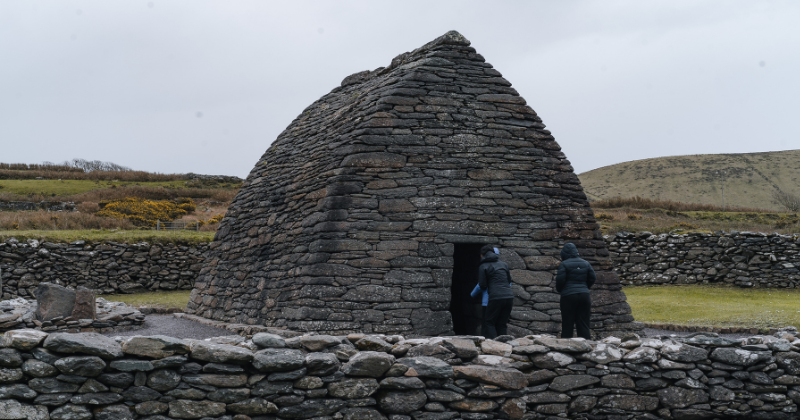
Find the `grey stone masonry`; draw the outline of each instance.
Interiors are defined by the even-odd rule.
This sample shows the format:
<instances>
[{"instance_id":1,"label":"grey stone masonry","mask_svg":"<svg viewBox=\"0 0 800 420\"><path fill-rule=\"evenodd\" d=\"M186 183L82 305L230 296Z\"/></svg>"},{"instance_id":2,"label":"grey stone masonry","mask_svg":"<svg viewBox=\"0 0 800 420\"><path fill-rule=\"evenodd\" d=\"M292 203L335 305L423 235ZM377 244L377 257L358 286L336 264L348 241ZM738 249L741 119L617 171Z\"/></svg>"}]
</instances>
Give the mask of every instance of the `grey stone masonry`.
<instances>
[{"instance_id":1,"label":"grey stone masonry","mask_svg":"<svg viewBox=\"0 0 800 420\"><path fill-rule=\"evenodd\" d=\"M110 337L94 333L49 333L33 330L10 330L0 341L0 418L37 420L82 419L168 420L173 419L261 420L298 419L353 420L421 420L670 419L796 419L800 395L800 341L795 330L787 329L770 336L755 336L733 340L706 333L685 337L641 337L635 334L592 341L536 335L498 341L469 336L408 339L404 336L352 334L345 336L258 333L249 338L236 335L199 340L160 336Z\"/></svg>"},{"instance_id":2,"label":"grey stone masonry","mask_svg":"<svg viewBox=\"0 0 800 420\"><path fill-rule=\"evenodd\" d=\"M32 240L21 242L13 237L0 244L0 301L19 297L33 299L34 292L40 283L49 282L76 288L80 286L93 290L99 294L131 293L152 290L190 290L202 266L202 258L208 244L185 246L169 244L152 245L144 242L136 244L125 244L112 242L96 243L77 241L70 243L55 243Z\"/></svg>"},{"instance_id":3,"label":"grey stone masonry","mask_svg":"<svg viewBox=\"0 0 800 420\"><path fill-rule=\"evenodd\" d=\"M657 284L725 283L743 287L800 288L800 237L796 235L769 234L750 232L738 232L722 234L711 234L699 233L654 235L649 232L629 233L623 232L605 237L615 270L623 285Z\"/></svg>"},{"instance_id":4,"label":"grey stone masonry","mask_svg":"<svg viewBox=\"0 0 800 420\"><path fill-rule=\"evenodd\" d=\"M186 311L215 320L330 333L363 332L432 335L453 333L452 296L461 245L494 244L500 248L501 258L510 265L516 299L509 331L518 337L533 332L557 332L560 328L559 297L553 289L560 247L572 241L599 274L593 294L592 329L601 336L614 331L638 329L612 267L606 247L586 197L569 161L535 112L508 82L458 32L450 32L416 50L396 56L389 66L348 76L338 87L309 106L281 133L253 168L220 225Z\"/></svg>"}]
</instances>

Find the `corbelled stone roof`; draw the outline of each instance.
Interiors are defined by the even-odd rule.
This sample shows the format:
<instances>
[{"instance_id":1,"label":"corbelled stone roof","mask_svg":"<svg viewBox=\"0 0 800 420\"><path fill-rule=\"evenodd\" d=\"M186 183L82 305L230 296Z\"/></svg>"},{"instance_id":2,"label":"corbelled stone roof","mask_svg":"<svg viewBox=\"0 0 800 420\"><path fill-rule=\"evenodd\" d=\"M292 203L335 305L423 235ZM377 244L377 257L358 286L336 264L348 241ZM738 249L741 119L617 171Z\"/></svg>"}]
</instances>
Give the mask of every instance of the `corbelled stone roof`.
<instances>
[{"instance_id":1,"label":"corbelled stone roof","mask_svg":"<svg viewBox=\"0 0 800 420\"><path fill-rule=\"evenodd\" d=\"M601 336L615 329L636 329L595 220L572 166L542 121L506 79L469 46L470 41L453 30L418 49L398 56L388 66L347 76L338 87L312 104L297 117L258 161L222 221L186 311L218 320L333 333L354 331L432 335L452 332L456 287L462 287L463 263L453 267L462 244L495 244L512 270L516 300L509 331L518 335L538 331L558 332L559 326L558 296L553 288L558 253L564 242L573 242L599 274L593 295L594 306L593 327Z\"/></svg>"}]
</instances>

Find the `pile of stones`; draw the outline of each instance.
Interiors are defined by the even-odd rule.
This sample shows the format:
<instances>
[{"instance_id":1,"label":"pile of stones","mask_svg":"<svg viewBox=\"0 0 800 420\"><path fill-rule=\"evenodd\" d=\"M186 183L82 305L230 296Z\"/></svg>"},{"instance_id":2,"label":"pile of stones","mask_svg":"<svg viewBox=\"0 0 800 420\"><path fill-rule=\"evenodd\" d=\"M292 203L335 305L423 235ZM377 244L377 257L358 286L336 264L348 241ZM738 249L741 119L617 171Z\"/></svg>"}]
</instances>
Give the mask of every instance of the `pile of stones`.
<instances>
[{"instance_id":1,"label":"pile of stones","mask_svg":"<svg viewBox=\"0 0 800 420\"><path fill-rule=\"evenodd\" d=\"M44 331L59 331L75 333L82 332L99 332L104 333L129 330L141 327L146 317L137 309L122 302L110 302L102 298L96 298L92 290L81 288L76 290L50 283L41 283L37 289L35 301L22 298L0 301L0 332L17 329L26 328Z\"/></svg>"},{"instance_id":2,"label":"pile of stones","mask_svg":"<svg viewBox=\"0 0 800 420\"><path fill-rule=\"evenodd\" d=\"M202 340L178 339L163 336L109 337L93 333L74 334L19 330L5 333L0 351L0 411L6 419L56 420L131 419L164 420L168 418L238 420L308 419L333 420L466 420L570 418L609 419L794 418L800 398L800 343L796 330L782 331L778 335L732 340L705 333L687 337L642 338L632 333L622 338L608 337L600 342L535 335L515 339L507 335L494 340L471 336L407 339L403 337L356 334L346 336L308 335L289 337L260 332L250 338L231 336Z\"/></svg>"},{"instance_id":3,"label":"pile of stones","mask_svg":"<svg viewBox=\"0 0 800 420\"><path fill-rule=\"evenodd\" d=\"M155 245L144 242L133 244L110 242L87 242L82 240L65 243L40 242L31 238L23 242L12 237L0 243L0 289L3 299L12 299L17 297L32 298L40 282L57 282L75 288L82 286L104 294L130 293L160 290L191 289L202 266L202 258L208 244L201 243L195 246L164 244Z\"/></svg>"},{"instance_id":4,"label":"pile of stones","mask_svg":"<svg viewBox=\"0 0 800 420\"><path fill-rule=\"evenodd\" d=\"M636 285L647 284L685 284L719 282L743 287L800 288L800 237L796 236L750 232L733 232L725 234L711 234L699 233L655 235L649 232L630 233L622 232L605 237L611 259L614 263L614 270L619 276L622 284Z\"/></svg>"}]
</instances>

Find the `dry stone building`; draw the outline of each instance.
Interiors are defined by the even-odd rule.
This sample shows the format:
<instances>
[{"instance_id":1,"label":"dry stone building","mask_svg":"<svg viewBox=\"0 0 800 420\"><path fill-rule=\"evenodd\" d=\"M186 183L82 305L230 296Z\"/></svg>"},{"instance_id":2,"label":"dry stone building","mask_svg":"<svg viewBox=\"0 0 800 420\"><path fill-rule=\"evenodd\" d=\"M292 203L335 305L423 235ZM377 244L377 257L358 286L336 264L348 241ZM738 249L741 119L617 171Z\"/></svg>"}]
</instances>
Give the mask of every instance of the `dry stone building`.
<instances>
[{"instance_id":1,"label":"dry stone building","mask_svg":"<svg viewBox=\"0 0 800 420\"><path fill-rule=\"evenodd\" d=\"M218 320L340 334L353 331L413 335L468 334L477 331L476 305L468 296L477 281L478 251L483 244L495 244L512 270L516 300L509 331L517 335L538 332L559 332L560 315L553 281L560 249L565 242L573 242L599 273L594 293L593 329L600 335L639 328L632 317L588 201L569 161L535 112L509 83L458 32L449 32L416 50L396 56L389 66L350 75L336 88L304 110L259 159L222 221L188 305L187 312Z\"/></svg>"}]
</instances>

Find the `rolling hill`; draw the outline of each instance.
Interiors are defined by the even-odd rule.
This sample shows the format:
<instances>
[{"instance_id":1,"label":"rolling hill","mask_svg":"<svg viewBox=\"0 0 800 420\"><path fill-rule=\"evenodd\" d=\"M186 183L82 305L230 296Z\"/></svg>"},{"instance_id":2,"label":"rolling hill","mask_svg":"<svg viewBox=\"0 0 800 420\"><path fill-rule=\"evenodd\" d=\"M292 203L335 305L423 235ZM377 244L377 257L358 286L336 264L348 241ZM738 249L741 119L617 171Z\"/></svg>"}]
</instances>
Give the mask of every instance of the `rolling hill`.
<instances>
[{"instance_id":1,"label":"rolling hill","mask_svg":"<svg viewBox=\"0 0 800 420\"><path fill-rule=\"evenodd\" d=\"M751 207L780 210L781 206L773 202L772 193L778 189L800 196L800 150L739 154L711 154L662 157L625 162L578 174L589 200L600 200L619 196L624 197L638 196L654 199L722 205L722 177L720 172L724 171L724 196L726 206Z\"/></svg>"}]
</instances>

